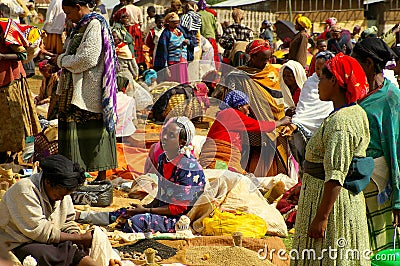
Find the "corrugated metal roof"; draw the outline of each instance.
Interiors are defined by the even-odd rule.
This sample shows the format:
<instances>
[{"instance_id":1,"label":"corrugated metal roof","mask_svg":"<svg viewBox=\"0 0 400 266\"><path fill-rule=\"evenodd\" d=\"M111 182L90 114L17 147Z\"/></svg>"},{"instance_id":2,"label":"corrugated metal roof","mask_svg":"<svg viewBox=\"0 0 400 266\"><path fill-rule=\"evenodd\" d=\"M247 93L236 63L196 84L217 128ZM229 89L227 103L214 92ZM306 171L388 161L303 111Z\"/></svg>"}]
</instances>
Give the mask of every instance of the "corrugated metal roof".
<instances>
[{"instance_id":1,"label":"corrugated metal roof","mask_svg":"<svg viewBox=\"0 0 400 266\"><path fill-rule=\"evenodd\" d=\"M234 7L248 5L255 4L260 2L264 2L267 0L229 0L222 2L211 6L214 7Z\"/></svg>"},{"instance_id":2,"label":"corrugated metal roof","mask_svg":"<svg viewBox=\"0 0 400 266\"><path fill-rule=\"evenodd\" d=\"M383 2L386 0L364 0L363 3L364 5L369 4L378 3L379 2Z\"/></svg>"}]
</instances>

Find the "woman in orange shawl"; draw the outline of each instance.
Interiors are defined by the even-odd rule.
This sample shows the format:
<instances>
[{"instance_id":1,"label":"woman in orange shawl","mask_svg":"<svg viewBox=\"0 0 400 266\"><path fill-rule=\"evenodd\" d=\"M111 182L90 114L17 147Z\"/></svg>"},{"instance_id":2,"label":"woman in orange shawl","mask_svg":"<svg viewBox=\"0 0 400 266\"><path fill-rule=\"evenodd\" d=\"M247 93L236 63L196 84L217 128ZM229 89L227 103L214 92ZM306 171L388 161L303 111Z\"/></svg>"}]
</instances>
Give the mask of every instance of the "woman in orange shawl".
<instances>
[{"instance_id":1,"label":"woman in orange shawl","mask_svg":"<svg viewBox=\"0 0 400 266\"><path fill-rule=\"evenodd\" d=\"M251 103L251 107L250 116L258 120L273 120L277 121L285 117L283 95L280 89L278 72L269 62L272 52L269 42L264 40L254 40L246 47L246 52L251 58L245 66L238 67L239 71L234 71L227 76L226 83L229 89L234 89L241 90L248 95ZM288 146L287 139L279 135L280 128L270 133L249 133L249 147L243 147L243 152L248 151L248 156L242 155L242 158L249 158L247 165L246 170L253 173L257 176L272 176L281 173L288 174Z\"/></svg>"}]
</instances>

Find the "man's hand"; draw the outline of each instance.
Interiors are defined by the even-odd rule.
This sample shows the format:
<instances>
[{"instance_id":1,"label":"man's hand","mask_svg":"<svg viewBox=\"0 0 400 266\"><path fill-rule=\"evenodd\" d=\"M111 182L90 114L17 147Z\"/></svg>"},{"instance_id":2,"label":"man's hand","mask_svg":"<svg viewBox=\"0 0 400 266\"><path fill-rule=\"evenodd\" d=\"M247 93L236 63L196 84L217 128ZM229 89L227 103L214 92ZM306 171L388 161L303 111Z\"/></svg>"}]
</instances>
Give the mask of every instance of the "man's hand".
<instances>
[{"instance_id":1,"label":"man's hand","mask_svg":"<svg viewBox=\"0 0 400 266\"><path fill-rule=\"evenodd\" d=\"M93 238L92 231L88 231L84 234L80 234L78 235L76 240L72 241L72 242L85 249L86 250L87 250L92 247L92 242Z\"/></svg>"}]
</instances>

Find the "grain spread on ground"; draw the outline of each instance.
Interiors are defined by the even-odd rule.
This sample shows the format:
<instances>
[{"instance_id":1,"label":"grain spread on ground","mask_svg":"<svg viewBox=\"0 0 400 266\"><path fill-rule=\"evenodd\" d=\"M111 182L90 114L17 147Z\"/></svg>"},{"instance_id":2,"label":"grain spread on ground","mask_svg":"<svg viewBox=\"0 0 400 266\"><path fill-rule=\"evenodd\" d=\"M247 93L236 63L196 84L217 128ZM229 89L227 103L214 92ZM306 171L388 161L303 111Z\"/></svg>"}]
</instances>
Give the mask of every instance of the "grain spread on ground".
<instances>
[{"instance_id":1,"label":"grain spread on ground","mask_svg":"<svg viewBox=\"0 0 400 266\"><path fill-rule=\"evenodd\" d=\"M241 247L214 246L198 246L196 247L191 247L187 250L186 255L186 259L189 264L194 265L218 265L241 266L245 265L247 266L251 266L274 265L269 261L260 259L257 253L248 249Z\"/></svg>"},{"instance_id":2,"label":"grain spread on ground","mask_svg":"<svg viewBox=\"0 0 400 266\"><path fill-rule=\"evenodd\" d=\"M122 246L120 247L116 247L117 250L124 253L130 253L134 254L138 252L143 254L146 249L151 248L155 250L157 250L157 255L161 257L163 259L167 259L174 256L177 252L178 251L174 248L169 247L160 243L153 239L144 239L136 242L135 244Z\"/></svg>"}]
</instances>

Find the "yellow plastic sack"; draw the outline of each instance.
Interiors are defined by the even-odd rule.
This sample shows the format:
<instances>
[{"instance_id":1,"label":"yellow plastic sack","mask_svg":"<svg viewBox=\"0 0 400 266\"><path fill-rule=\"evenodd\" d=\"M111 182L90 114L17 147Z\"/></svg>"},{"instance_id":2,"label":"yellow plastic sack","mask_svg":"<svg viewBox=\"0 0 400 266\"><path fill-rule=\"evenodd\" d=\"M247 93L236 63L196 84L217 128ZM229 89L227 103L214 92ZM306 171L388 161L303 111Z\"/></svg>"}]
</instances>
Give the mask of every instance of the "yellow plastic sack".
<instances>
[{"instance_id":1,"label":"yellow plastic sack","mask_svg":"<svg viewBox=\"0 0 400 266\"><path fill-rule=\"evenodd\" d=\"M267 226L265 221L261 218L256 215L242 212L238 211L235 213L227 212L223 212L218 209L215 209L212 217L205 218L203 221L204 230L202 232L203 235L210 236L230 236L234 232L241 232L243 235L243 237L260 238L264 236L267 231Z\"/></svg>"}]
</instances>

